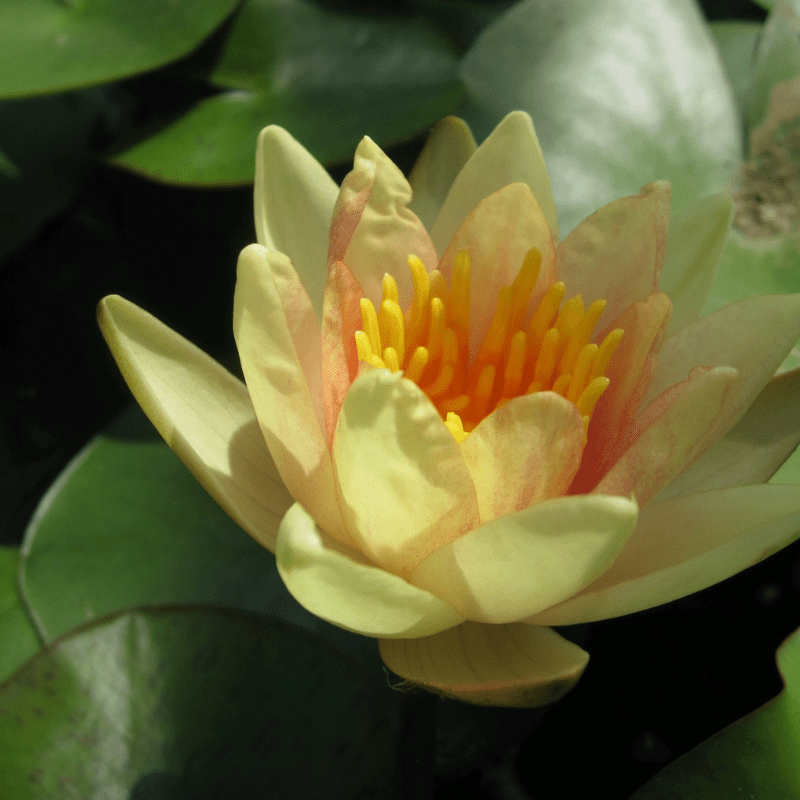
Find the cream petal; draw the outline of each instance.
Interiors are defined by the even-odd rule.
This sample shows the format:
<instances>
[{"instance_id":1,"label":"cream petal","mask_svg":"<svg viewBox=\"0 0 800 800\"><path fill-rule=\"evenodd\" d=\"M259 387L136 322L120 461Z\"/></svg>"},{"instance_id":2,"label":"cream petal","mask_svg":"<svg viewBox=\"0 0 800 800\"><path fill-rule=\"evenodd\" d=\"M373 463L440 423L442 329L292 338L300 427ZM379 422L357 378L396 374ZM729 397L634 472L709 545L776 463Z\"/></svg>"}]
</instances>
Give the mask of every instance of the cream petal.
<instances>
[{"instance_id":1,"label":"cream petal","mask_svg":"<svg viewBox=\"0 0 800 800\"><path fill-rule=\"evenodd\" d=\"M469 620L497 624L517 621L570 597L603 573L612 563L635 528L638 508L635 502L622 497L583 495L555 498L484 524L436 550L418 565L410 577L413 584L429 591L455 607Z\"/></svg>"},{"instance_id":2,"label":"cream petal","mask_svg":"<svg viewBox=\"0 0 800 800\"><path fill-rule=\"evenodd\" d=\"M628 434L634 442L601 480L594 491L604 494L633 495L641 506L645 506L651 499L690 465L722 435L722 429L734 396L739 376L737 370L727 367L718 367L711 369L696 368L684 383L673 387L658 398L646 409Z\"/></svg>"},{"instance_id":3,"label":"cream petal","mask_svg":"<svg viewBox=\"0 0 800 800\"><path fill-rule=\"evenodd\" d=\"M451 606L431 594L368 562L361 553L345 548L322 532L299 502L290 508L281 522L278 532L276 559L278 570L289 591L302 606L315 615L337 626L366 636L411 637L427 636L462 623L464 617Z\"/></svg>"},{"instance_id":4,"label":"cream petal","mask_svg":"<svg viewBox=\"0 0 800 800\"><path fill-rule=\"evenodd\" d=\"M534 624L575 624L620 616L666 603L710 586L762 560L797 538L800 531L800 486L756 485L721 489L673 499L642 510L636 532L611 568L600 578L574 597L531 618Z\"/></svg>"},{"instance_id":5,"label":"cream petal","mask_svg":"<svg viewBox=\"0 0 800 800\"><path fill-rule=\"evenodd\" d=\"M259 245L251 245L242 252L239 261L234 306L234 332L244 375L262 432L282 478L293 497L310 511L323 529L341 541L350 544L338 506L332 462L325 438L320 374L316 374L315 386L310 386L293 334L299 335L287 314L284 301L292 308L294 300L281 295L279 288L292 266L282 253L268 252Z\"/></svg>"},{"instance_id":6,"label":"cream petal","mask_svg":"<svg viewBox=\"0 0 800 800\"><path fill-rule=\"evenodd\" d=\"M677 496L733 486L766 483L800 443L800 368L776 376L765 387L745 414L733 428L698 460L660 493L654 502L660 502Z\"/></svg>"},{"instance_id":7,"label":"cream petal","mask_svg":"<svg viewBox=\"0 0 800 800\"><path fill-rule=\"evenodd\" d=\"M469 253L471 264L470 325L470 352L475 354L487 333L496 309L499 290L512 283L532 247L538 249L542 257L538 278L529 305L531 311L534 304L556 279L555 251L547 222L536 200L526 184L516 183L505 186L482 200L463 222L445 250L440 263L440 270L450 280L455 257L463 250Z\"/></svg>"},{"instance_id":8,"label":"cream petal","mask_svg":"<svg viewBox=\"0 0 800 800\"><path fill-rule=\"evenodd\" d=\"M245 385L203 352L142 309L118 296L110 296L101 301L97 311L101 330L128 385L158 431L218 504L249 534L267 548L274 551L279 521L293 501L283 484L257 425L250 398Z\"/></svg>"},{"instance_id":9,"label":"cream petal","mask_svg":"<svg viewBox=\"0 0 800 800\"><path fill-rule=\"evenodd\" d=\"M416 565L431 552L477 525L479 521L477 501L474 488L457 443L428 399L417 386L397 373L376 369L361 375L351 387L340 412L333 445L333 456L344 516L349 530L361 550L377 563L392 572L407 577Z\"/></svg>"},{"instance_id":10,"label":"cream petal","mask_svg":"<svg viewBox=\"0 0 800 800\"><path fill-rule=\"evenodd\" d=\"M364 137L356 150L353 169L343 181L333 214L327 265L343 260L361 285L365 296L376 302L380 301L383 275L388 272L397 280L401 307L406 308L411 302L413 287L408 262L408 255L417 255L430 271L436 267L438 258L425 227L408 207L412 194L411 187L402 172L369 137Z\"/></svg>"},{"instance_id":11,"label":"cream petal","mask_svg":"<svg viewBox=\"0 0 800 800\"><path fill-rule=\"evenodd\" d=\"M566 284L569 297L580 293L588 303L600 298L608 302L598 324L600 330L633 303L644 300L657 288L665 251L670 208L670 187L667 182L659 181L644 187L638 195L615 200L588 217L571 232L558 248L559 276Z\"/></svg>"},{"instance_id":12,"label":"cream petal","mask_svg":"<svg viewBox=\"0 0 800 800\"><path fill-rule=\"evenodd\" d=\"M270 250L286 253L299 273L319 319L321 315L330 223L338 192L336 184L314 157L286 131L278 126L272 125L261 131L257 143L254 197L255 224L258 243Z\"/></svg>"},{"instance_id":13,"label":"cream petal","mask_svg":"<svg viewBox=\"0 0 800 800\"><path fill-rule=\"evenodd\" d=\"M481 201L504 186L518 182L527 183L543 212L555 242L559 238L557 216L549 178L542 153L530 116L523 111L514 111L504 118L470 158L453 183L431 231L431 237L438 253L442 253L462 222Z\"/></svg>"},{"instance_id":14,"label":"cream petal","mask_svg":"<svg viewBox=\"0 0 800 800\"><path fill-rule=\"evenodd\" d=\"M418 217L427 229L431 228L455 179L463 167L476 150L476 143L469 127L463 120L451 116L443 119L434 126L409 176L409 183L414 193L409 207Z\"/></svg>"},{"instance_id":15,"label":"cream petal","mask_svg":"<svg viewBox=\"0 0 800 800\"><path fill-rule=\"evenodd\" d=\"M535 707L557 701L576 684L590 659L587 653L549 628L522 624L490 625L467 622L459 626L428 637L415 639L382 639L379 644L382 659L391 670L405 679L438 694L475 704L514 707Z\"/></svg>"},{"instance_id":16,"label":"cream petal","mask_svg":"<svg viewBox=\"0 0 800 800\"><path fill-rule=\"evenodd\" d=\"M729 196L720 194L704 198L687 209L671 223L668 236L664 266L658 287L669 296L674 306L670 329L674 333L698 319L705 304L732 219L732 201Z\"/></svg>"},{"instance_id":17,"label":"cream petal","mask_svg":"<svg viewBox=\"0 0 800 800\"><path fill-rule=\"evenodd\" d=\"M581 417L574 404L553 392L540 392L512 399L484 419L461 443L462 453L476 489L481 520L486 521L520 510L547 499L565 494L579 466L583 450L584 428Z\"/></svg>"},{"instance_id":18,"label":"cream petal","mask_svg":"<svg viewBox=\"0 0 800 800\"><path fill-rule=\"evenodd\" d=\"M751 404L757 395L775 373L786 355L800 336L800 294L789 295L769 295L753 297L728 305L688 326L665 340L646 402L668 387L684 379L693 365L711 366L726 365L738 369L741 378L728 405L726 418L720 423L726 433Z\"/></svg>"}]
</instances>

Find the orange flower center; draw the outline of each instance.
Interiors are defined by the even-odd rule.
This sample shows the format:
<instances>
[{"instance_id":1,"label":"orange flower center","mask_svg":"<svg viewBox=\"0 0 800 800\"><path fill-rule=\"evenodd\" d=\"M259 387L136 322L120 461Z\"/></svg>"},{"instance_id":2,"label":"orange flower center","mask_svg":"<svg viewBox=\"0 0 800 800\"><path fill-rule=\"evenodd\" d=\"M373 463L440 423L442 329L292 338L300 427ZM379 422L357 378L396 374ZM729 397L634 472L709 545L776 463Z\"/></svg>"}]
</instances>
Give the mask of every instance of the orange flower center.
<instances>
[{"instance_id":1,"label":"orange flower center","mask_svg":"<svg viewBox=\"0 0 800 800\"><path fill-rule=\"evenodd\" d=\"M404 372L405 377L415 382L432 401L457 441L462 441L484 417L513 398L541 391L554 391L575 404L587 428L595 405L610 383L604 374L624 332L615 328L598 344L591 341L596 324L605 307L606 300L596 300L587 309L580 294L564 302L565 284L557 281L546 291L532 314L528 317L528 305L539 274L541 255L535 248L528 253L512 285L500 289L494 317L474 358L469 357L470 259L466 250L456 256L450 287L438 269L428 273L418 256L408 257L414 288L412 303L405 315L399 306L396 280L387 273L383 277L382 302L377 312L370 299L361 299L362 330L355 332L359 360L377 367Z\"/></svg>"}]
</instances>

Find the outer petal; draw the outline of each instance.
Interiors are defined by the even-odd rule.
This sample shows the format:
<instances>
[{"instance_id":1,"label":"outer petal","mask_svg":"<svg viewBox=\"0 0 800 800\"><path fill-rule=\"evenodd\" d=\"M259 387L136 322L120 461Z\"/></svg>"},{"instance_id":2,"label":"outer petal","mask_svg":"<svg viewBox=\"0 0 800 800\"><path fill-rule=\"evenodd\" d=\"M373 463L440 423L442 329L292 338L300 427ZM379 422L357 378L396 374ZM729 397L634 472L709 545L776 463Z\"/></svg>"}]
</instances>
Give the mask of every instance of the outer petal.
<instances>
[{"instance_id":1,"label":"outer petal","mask_svg":"<svg viewBox=\"0 0 800 800\"><path fill-rule=\"evenodd\" d=\"M334 440L333 453L345 520L351 535L364 553L390 571L406 578L416 565L431 552L479 524L477 498L459 447L428 399L414 383L386 370L373 370L359 377L351 387L340 412Z\"/></svg>"},{"instance_id":2,"label":"outer petal","mask_svg":"<svg viewBox=\"0 0 800 800\"><path fill-rule=\"evenodd\" d=\"M412 572L411 583L431 592L457 608L469 620L498 624L517 621L570 597L603 573L612 563L635 528L638 508L635 502L622 497L585 496L561 497L543 502L525 510L486 523L432 553Z\"/></svg>"},{"instance_id":3,"label":"outer petal","mask_svg":"<svg viewBox=\"0 0 800 800\"><path fill-rule=\"evenodd\" d=\"M580 223L558 247L559 274L570 295L581 294L588 300L603 298L608 304L598 324L601 329L633 303L643 300L656 290L664 258L670 207L670 185L662 180L645 186L638 196L625 197L611 202Z\"/></svg>"},{"instance_id":4,"label":"outer petal","mask_svg":"<svg viewBox=\"0 0 800 800\"><path fill-rule=\"evenodd\" d=\"M615 617L663 604L708 587L762 560L794 540L800 532L800 486L759 485L723 489L678 498L651 506L641 512L637 531L612 567L599 579L576 596L531 618L535 624L572 624Z\"/></svg>"},{"instance_id":5,"label":"outer petal","mask_svg":"<svg viewBox=\"0 0 800 800\"><path fill-rule=\"evenodd\" d=\"M731 400L725 425L731 427L748 407L775 372L800 335L800 294L751 297L727 306L686 327L664 342L648 397L652 398L668 387L684 379L691 367L698 364L706 366L730 365L741 373L741 379Z\"/></svg>"},{"instance_id":6,"label":"outer petal","mask_svg":"<svg viewBox=\"0 0 800 800\"><path fill-rule=\"evenodd\" d=\"M98 314L101 330L128 385L159 432L209 493L238 524L264 546L274 551L278 524L292 501L280 478L257 425L249 395L244 384L200 350L146 312L120 297L111 295L99 303Z\"/></svg>"},{"instance_id":7,"label":"outer petal","mask_svg":"<svg viewBox=\"0 0 800 800\"><path fill-rule=\"evenodd\" d=\"M574 404L553 392L540 392L513 399L484 419L461 443L462 453L476 488L481 520L486 521L520 510L547 499L565 494L579 466L583 450L584 428L582 420Z\"/></svg>"},{"instance_id":8,"label":"outer petal","mask_svg":"<svg viewBox=\"0 0 800 800\"><path fill-rule=\"evenodd\" d=\"M433 636L417 639L384 639L380 641L381 657L390 669L407 680L439 694L476 704L515 707L535 707L556 701L569 691L579 679L589 659L587 653L548 628L519 624L491 626L468 622Z\"/></svg>"},{"instance_id":9,"label":"outer petal","mask_svg":"<svg viewBox=\"0 0 800 800\"><path fill-rule=\"evenodd\" d=\"M272 124L260 133L257 144L254 200L255 224L258 243L270 250L276 250L287 254L300 274L317 315L321 315L330 222L338 191L336 184L317 160L285 130Z\"/></svg>"},{"instance_id":10,"label":"outer petal","mask_svg":"<svg viewBox=\"0 0 800 800\"><path fill-rule=\"evenodd\" d=\"M292 334L292 327L283 303L292 301L279 291L278 283L291 267L283 253L267 253L260 245L250 245L240 256L234 307L234 332L245 378L261 429L283 480L293 497L307 508L326 532L349 544L338 506L331 458L326 443L322 418L320 376L316 375L316 386L311 388Z\"/></svg>"},{"instance_id":11,"label":"outer petal","mask_svg":"<svg viewBox=\"0 0 800 800\"><path fill-rule=\"evenodd\" d=\"M469 252L471 263L470 327L470 351L475 354L487 332L496 309L498 293L500 289L509 285L517 275L529 250L535 247L540 251L542 258L538 279L532 295L531 306L556 279L555 251L547 222L535 198L525 184L517 183L503 187L484 199L471 211L450 242L441 260L440 269L447 278L451 278L453 263L458 253L464 250Z\"/></svg>"},{"instance_id":12,"label":"outer petal","mask_svg":"<svg viewBox=\"0 0 800 800\"><path fill-rule=\"evenodd\" d=\"M726 367L718 367L710 370L696 369L686 381L655 400L645 411L630 434L634 439L633 443L593 490L602 494L634 495L641 506L645 505L714 443L723 432L722 428L732 402L738 377L737 370Z\"/></svg>"},{"instance_id":13,"label":"outer petal","mask_svg":"<svg viewBox=\"0 0 800 800\"><path fill-rule=\"evenodd\" d=\"M669 296L673 304L672 331L676 332L698 319L705 304L732 219L732 199L725 195L712 195L699 201L686 210L670 224L664 267L659 284L660 289Z\"/></svg>"},{"instance_id":14,"label":"outer petal","mask_svg":"<svg viewBox=\"0 0 800 800\"><path fill-rule=\"evenodd\" d=\"M663 490L653 502L661 502L676 496L740 485L766 483L800 443L800 369L775 376L765 387L745 414L726 436L714 445L694 464Z\"/></svg>"},{"instance_id":15,"label":"outer petal","mask_svg":"<svg viewBox=\"0 0 800 800\"><path fill-rule=\"evenodd\" d=\"M388 272L396 278L402 308L410 304L413 286L408 265L408 255L417 255L430 270L435 269L438 259L425 227L408 207L412 193L409 183L398 168L368 136L363 138L356 151L353 168L342 184L331 222L328 264L344 261L360 283L365 295L375 302L381 298L382 276Z\"/></svg>"},{"instance_id":16,"label":"outer petal","mask_svg":"<svg viewBox=\"0 0 800 800\"><path fill-rule=\"evenodd\" d=\"M466 216L485 198L504 186L518 182L527 184L536 198L547 220L553 238L557 241L559 236L556 211L549 178L540 146L530 116L520 111L514 111L505 117L469 160L454 182L431 231L431 237L438 252L442 252Z\"/></svg>"},{"instance_id":17,"label":"outer petal","mask_svg":"<svg viewBox=\"0 0 800 800\"><path fill-rule=\"evenodd\" d=\"M476 143L467 123L458 118L450 116L443 119L434 126L419 157L416 162L409 176L409 182L413 191L413 197L409 207L419 218L428 230L432 227L448 193L455 179L463 167L476 150Z\"/></svg>"},{"instance_id":18,"label":"outer petal","mask_svg":"<svg viewBox=\"0 0 800 800\"><path fill-rule=\"evenodd\" d=\"M427 636L461 623L464 618L458 611L433 595L366 561L359 552L347 550L320 531L313 519L299 503L289 509L279 527L276 555L278 570L289 591L308 611L344 629L368 636L410 637Z\"/></svg>"}]
</instances>

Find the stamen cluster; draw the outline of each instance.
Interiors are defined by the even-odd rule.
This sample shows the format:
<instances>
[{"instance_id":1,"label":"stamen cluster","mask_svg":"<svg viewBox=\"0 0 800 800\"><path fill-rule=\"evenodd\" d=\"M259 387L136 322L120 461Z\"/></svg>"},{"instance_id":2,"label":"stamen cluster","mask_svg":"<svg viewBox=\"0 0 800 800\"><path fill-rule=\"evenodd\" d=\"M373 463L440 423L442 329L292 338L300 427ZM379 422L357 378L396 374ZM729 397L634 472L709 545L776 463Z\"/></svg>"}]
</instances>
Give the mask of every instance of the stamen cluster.
<instances>
[{"instance_id":1,"label":"stamen cluster","mask_svg":"<svg viewBox=\"0 0 800 800\"><path fill-rule=\"evenodd\" d=\"M496 312L475 358L469 356L470 277L471 269L469 253L462 250L455 259L450 287L438 269L428 273L419 257L408 256L414 290L412 304L405 315L399 305L397 283L387 272L383 279L381 304L377 312L370 299L361 299L362 330L355 333L359 359L376 367L404 372L405 377L415 382L432 401L458 442L464 439L484 417L516 396L551 390L575 404L587 427L596 404L610 382L604 374L624 332L620 329L612 330L599 345L590 340L607 301L597 299L587 309L580 294L562 303L566 289L564 282L556 282L545 292L532 314L528 317L529 302L539 274L542 256L536 248L530 250L512 284L499 290Z\"/></svg>"}]
</instances>

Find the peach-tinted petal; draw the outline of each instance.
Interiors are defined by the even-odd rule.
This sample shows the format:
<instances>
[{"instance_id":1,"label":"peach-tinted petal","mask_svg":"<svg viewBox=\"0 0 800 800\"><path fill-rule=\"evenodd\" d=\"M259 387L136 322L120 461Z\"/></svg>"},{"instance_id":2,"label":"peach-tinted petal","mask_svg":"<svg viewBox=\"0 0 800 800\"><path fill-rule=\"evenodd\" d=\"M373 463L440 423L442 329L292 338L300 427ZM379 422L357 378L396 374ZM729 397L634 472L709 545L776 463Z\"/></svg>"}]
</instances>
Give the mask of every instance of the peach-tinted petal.
<instances>
[{"instance_id":1,"label":"peach-tinted petal","mask_svg":"<svg viewBox=\"0 0 800 800\"><path fill-rule=\"evenodd\" d=\"M732 486L763 483L767 482L800 443L800 368L776 376L765 387L745 414L733 428L695 463L680 475L655 498L653 502L661 502L676 496Z\"/></svg>"},{"instance_id":2,"label":"peach-tinted petal","mask_svg":"<svg viewBox=\"0 0 800 800\"><path fill-rule=\"evenodd\" d=\"M476 143L468 125L461 119L451 116L443 119L434 126L409 176L409 182L414 193L409 207L418 217L429 231L433 225L455 179L463 167L476 150Z\"/></svg>"},{"instance_id":3,"label":"peach-tinted petal","mask_svg":"<svg viewBox=\"0 0 800 800\"><path fill-rule=\"evenodd\" d=\"M346 549L318 528L314 520L300 504L293 504L281 522L277 538L276 561L280 575L291 594L310 612L335 625L366 636L410 637L427 636L463 622L463 617L451 606L427 592L368 562L361 553Z\"/></svg>"},{"instance_id":4,"label":"peach-tinted petal","mask_svg":"<svg viewBox=\"0 0 800 800\"><path fill-rule=\"evenodd\" d=\"M456 178L431 230L431 237L438 252L442 253L466 216L484 199L504 186L518 182L527 183L543 212L554 240L558 241L558 223L550 182L540 146L530 116L519 110L507 115L479 147Z\"/></svg>"},{"instance_id":5,"label":"peach-tinted petal","mask_svg":"<svg viewBox=\"0 0 800 800\"><path fill-rule=\"evenodd\" d=\"M288 259L281 253L268 252L259 245L251 245L240 254L234 306L234 332L246 382L264 436L283 480L293 497L311 511L324 531L349 544L338 506L331 458L325 439L320 375L316 376L316 388L310 386L292 335L293 328L283 304L288 300L279 293L278 282L290 269Z\"/></svg>"},{"instance_id":6,"label":"peach-tinted petal","mask_svg":"<svg viewBox=\"0 0 800 800\"><path fill-rule=\"evenodd\" d=\"M495 312L499 290L511 284L522 266L525 258L531 248L537 248L543 257L538 278L531 297L538 298L556 280L555 251L547 222L528 186L521 182L505 186L482 200L465 219L444 252L440 265L441 272L450 280L456 255L465 250L469 253L471 265L470 321L470 349L473 354L479 347L485 336Z\"/></svg>"},{"instance_id":7,"label":"peach-tinted petal","mask_svg":"<svg viewBox=\"0 0 800 800\"><path fill-rule=\"evenodd\" d=\"M435 551L417 566L411 576L412 583L433 593L458 609L468 620L497 624L517 621L573 595L600 575L610 566L635 528L638 510L636 503L623 497L607 497L599 495L583 495L575 497L558 497L486 523Z\"/></svg>"},{"instance_id":8,"label":"peach-tinted petal","mask_svg":"<svg viewBox=\"0 0 800 800\"><path fill-rule=\"evenodd\" d=\"M686 381L673 387L658 398L644 411L631 434L636 440L602 479L594 491L604 494L634 495L641 506L646 504L712 445L723 432L721 428L731 403L739 376L737 370L727 367L717 367L712 369L696 368Z\"/></svg>"},{"instance_id":9,"label":"peach-tinted petal","mask_svg":"<svg viewBox=\"0 0 800 800\"><path fill-rule=\"evenodd\" d=\"M257 146L254 197L255 224L258 243L270 250L276 250L287 254L300 275L318 317L321 315L330 222L338 191L336 184L316 159L285 130L271 124L260 133Z\"/></svg>"},{"instance_id":10,"label":"peach-tinted petal","mask_svg":"<svg viewBox=\"0 0 800 800\"><path fill-rule=\"evenodd\" d=\"M364 137L356 150L353 169L344 179L334 210L331 225L328 264L344 261L361 285L365 296L375 302L380 299L383 274L388 272L394 276L398 285L401 307L406 308L412 297L412 283L407 257L412 254L419 257L429 270L435 269L438 259L425 227L408 207L412 194L410 185L400 170L369 137Z\"/></svg>"},{"instance_id":11,"label":"peach-tinted petal","mask_svg":"<svg viewBox=\"0 0 800 800\"><path fill-rule=\"evenodd\" d=\"M340 409L350 385L358 373L358 357L354 333L362 327L360 304L363 293L358 282L343 262L336 262L331 266L326 283L322 325L322 377L326 433L329 449L332 445L336 422Z\"/></svg>"},{"instance_id":12,"label":"peach-tinted petal","mask_svg":"<svg viewBox=\"0 0 800 800\"><path fill-rule=\"evenodd\" d=\"M485 418L461 443L462 453L473 480L477 494L481 520L485 521L520 510L540 501L565 494L579 466L583 449L584 425L575 405L554 392L540 392L513 399Z\"/></svg>"},{"instance_id":13,"label":"peach-tinted petal","mask_svg":"<svg viewBox=\"0 0 800 800\"><path fill-rule=\"evenodd\" d=\"M615 617L669 602L712 585L767 557L796 539L800 531L800 486L757 485L722 489L678 498L652 505L641 511L637 531L612 567L602 576L578 595L531 618L537 624L573 624Z\"/></svg>"},{"instance_id":14,"label":"peach-tinted petal","mask_svg":"<svg viewBox=\"0 0 800 800\"><path fill-rule=\"evenodd\" d=\"M97 311L101 330L128 385L158 431L209 493L240 526L264 546L274 552L278 523L293 500L283 484L257 424L246 386L203 352L143 310L118 296L104 298Z\"/></svg>"},{"instance_id":15,"label":"peach-tinted petal","mask_svg":"<svg viewBox=\"0 0 800 800\"><path fill-rule=\"evenodd\" d=\"M800 335L800 294L790 295L770 295L753 297L728 305L716 312L700 319L665 340L648 395L650 399L667 387L684 379L690 368L695 365L713 366L728 365L738 370L741 376L729 405L723 426L731 427L748 407L775 372Z\"/></svg>"},{"instance_id":16,"label":"peach-tinted petal","mask_svg":"<svg viewBox=\"0 0 800 800\"><path fill-rule=\"evenodd\" d=\"M635 303L624 311L596 340L600 341L611 329L620 328L625 332L606 373L611 382L594 411L588 432L588 438L581 467L570 490L572 494L590 492L602 476L630 445L632 440L626 435L635 416L652 377L654 366L671 313L671 306L668 296L656 292L643 302Z\"/></svg>"},{"instance_id":17,"label":"peach-tinted petal","mask_svg":"<svg viewBox=\"0 0 800 800\"><path fill-rule=\"evenodd\" d=\"M431 552L474 527L479 521L475 491L457 443L428 399L414 383L389 370L373 370L358 377L347 395L339 416L333 446L333 455L344 515L351 536L371 559L392 572L407 577L416 565Z\"/></svg>"},{"instance_id":18,"label":"peach-tinted petal","mask_svg":"<svg viewBox=\"0 0 800 800\"><path fill-rule=\"evenodd\" d=\"M638 195L615 200L588 217L571 232L558 248L559 277L566 283L569 295L582 294L587 301L600 297L608 301L599 323L600 328L607 325L632 303L645 300L656 289L664 258L670 209L670 185L661 180L644 187Z\"/></svg>"},{"instance_id":19,"label":"peach-tinted petal","mask_svg":"<svg viewBox=\"0 0 800 800\"><path fill-rule=\"evenodd\" d=\"M674 333L697 319L703 308L716 272L717 264L728 233L732 216L732 201L730 197L722 194L707 197L695 203L670 223L664 266L659 284L660 289L670 297L673 305L673 314L670 329Z\"/></svg>"},{"instance_id":20,"label":"peach-tinted petal","mask_svg":"<svg viewBox=\"0 0 800 800\"><path fill-rule=\"evenodd\" d=\"M415 639L382 639L379 644L382 659L390 669L407 680L438 694L479 705L499 705L513 707L536 707L556 701L569 691L579 679L589 660L587 653L549 628L521 624L493 625L467 622L459 626L428 637Z\"/></svg>"}]
</instances>

